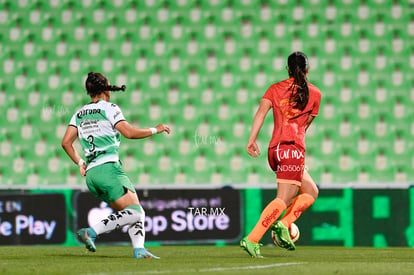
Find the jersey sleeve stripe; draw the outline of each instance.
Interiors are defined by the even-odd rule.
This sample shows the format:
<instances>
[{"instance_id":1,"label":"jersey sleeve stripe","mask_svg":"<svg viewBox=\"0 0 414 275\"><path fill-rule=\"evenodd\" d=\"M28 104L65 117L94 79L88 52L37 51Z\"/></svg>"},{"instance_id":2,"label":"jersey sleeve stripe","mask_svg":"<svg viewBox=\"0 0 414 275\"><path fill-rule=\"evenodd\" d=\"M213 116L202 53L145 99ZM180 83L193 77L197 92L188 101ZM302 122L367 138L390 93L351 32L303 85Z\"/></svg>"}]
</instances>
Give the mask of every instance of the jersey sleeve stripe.
<instances>
[{"instance_id":1,"label":"jersey sleeve stripe","mask_svg":"<svg viewBox=\"0 0 414 275\"><path fill-rule=\"evenodd\" d=\"M114 124L114 128L119 122L126 121L125 119L124 119L122 119L118 121Z\"/></svg>"}]
</instances>

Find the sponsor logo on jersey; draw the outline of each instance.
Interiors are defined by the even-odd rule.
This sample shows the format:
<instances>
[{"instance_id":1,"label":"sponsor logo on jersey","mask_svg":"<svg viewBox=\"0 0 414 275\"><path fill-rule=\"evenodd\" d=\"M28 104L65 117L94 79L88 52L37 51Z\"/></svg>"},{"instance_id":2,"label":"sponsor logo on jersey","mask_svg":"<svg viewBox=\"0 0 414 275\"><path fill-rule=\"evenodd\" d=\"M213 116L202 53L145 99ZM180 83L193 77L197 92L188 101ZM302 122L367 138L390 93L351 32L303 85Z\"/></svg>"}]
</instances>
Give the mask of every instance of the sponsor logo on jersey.
<instances>
[{"instance_id":1,"label":"sponsor logo on jersey","mask_svg":"<svg viewBox=\"0 0 414 275\"><path fill-rule=\"evenodd\" d=\"M79 119L86 115L96 114L101 113L101 109L88 109L86 110L82 110L77 113L77 118Z\"/></svg>"}]
</instances>

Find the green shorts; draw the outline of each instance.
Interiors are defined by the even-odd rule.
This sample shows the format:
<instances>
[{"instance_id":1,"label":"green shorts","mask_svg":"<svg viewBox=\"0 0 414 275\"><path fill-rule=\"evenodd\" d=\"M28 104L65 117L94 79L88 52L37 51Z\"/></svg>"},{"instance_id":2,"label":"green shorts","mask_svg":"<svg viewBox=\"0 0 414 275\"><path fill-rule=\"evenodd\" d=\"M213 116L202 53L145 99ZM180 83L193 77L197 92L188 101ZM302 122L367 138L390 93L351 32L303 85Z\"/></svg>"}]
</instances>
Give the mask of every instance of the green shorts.
<instances>
[{"instance_id":1,"label":"green shorts","mask_svg":"<svg viewBox=\"0 0 414 275\"><path fill-rule=\"evenodd\" d=\"M99 198L109 204L110 203L115 201L125 194L129 190L135 193L135 189L132 184L130 180L125 173L122 168L120 163L116 162L108 162L94 167L87 171L86 176L86 183L89 189L93 195Z\"/></svg>"}]
</instances>

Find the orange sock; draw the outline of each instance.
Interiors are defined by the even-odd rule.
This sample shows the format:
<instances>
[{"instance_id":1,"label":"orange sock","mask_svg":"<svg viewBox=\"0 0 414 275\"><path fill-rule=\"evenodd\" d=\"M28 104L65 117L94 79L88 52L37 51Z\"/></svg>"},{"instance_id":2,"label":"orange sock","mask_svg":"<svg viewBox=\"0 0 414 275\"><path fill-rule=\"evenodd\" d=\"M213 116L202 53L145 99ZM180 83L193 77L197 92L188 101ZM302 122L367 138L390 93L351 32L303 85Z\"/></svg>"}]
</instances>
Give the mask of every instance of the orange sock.
<instances>
[{"instance_id":1,"label":"orange sock","mask_svg":"<svg viewBox=\"0 0 414 275\"><path fill-rule=\"evenodd\" d=\"M298 197L296 197L294 201L287 209L285 213L281 219L281 222L286 226L287 226L286 222L283 221L286 216L290 215L290 214L295 203Z\"/></svg>"},{"instance_id":2,"label":"orange sock","mask_svg":"<svg viewBox=\"0 0 414 275\"><path fill-rule=\"evenodd\" d=\"M298 219L302 213L314 203L315 199L310 195L305 193L306 194L301 194L298 196L296 198L285 214L281 220L281 221L285 226L290 227L291 223L292 223Z\"/></svg>"},{"instance_id":3,"label":"orange sock","mask_svg":"<svg viewBox=\"0 0 414 275\"><path fill-rule=\"evenodd\" d=\"M262 237L268 229L277 219L286 208L286 205L284 201L278 198L276 198L268 204L262 212L259 220L253 229L247 237L249 241L258 243Z\"/></svg>"}]
</instances>

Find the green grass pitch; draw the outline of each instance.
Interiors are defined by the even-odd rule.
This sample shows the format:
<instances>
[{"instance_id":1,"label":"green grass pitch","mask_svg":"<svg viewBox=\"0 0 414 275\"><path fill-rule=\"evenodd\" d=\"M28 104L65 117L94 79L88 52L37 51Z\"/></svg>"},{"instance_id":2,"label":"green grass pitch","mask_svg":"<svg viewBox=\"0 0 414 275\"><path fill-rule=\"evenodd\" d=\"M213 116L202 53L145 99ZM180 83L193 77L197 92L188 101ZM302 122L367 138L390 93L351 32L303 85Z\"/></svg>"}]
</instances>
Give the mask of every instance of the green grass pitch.
<instances>
[{"instance_id":1,"label":"green grass pitch","mask_svg":"<svg viewBox=\"0 0 414 275\"><path fill-rule=\"evenodd\" d=\"M322 247L298 246L296 251L289 251L273 246L263 246L262 251L263 259L255 259L251 258L237 246L160 246L147 248L153 253L160 256L160 260L149 259L137 260L132 258L132 248L125 246L98 246L96 253L87 252L83 247L35 246L0 246L0 274L94 274L98 275L113 274L228 274L353 274L414 274L414 250L410 248L364 248Z\"/></svg>"}]
</instances>

